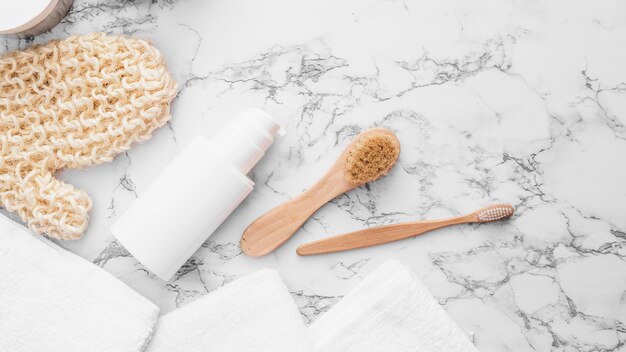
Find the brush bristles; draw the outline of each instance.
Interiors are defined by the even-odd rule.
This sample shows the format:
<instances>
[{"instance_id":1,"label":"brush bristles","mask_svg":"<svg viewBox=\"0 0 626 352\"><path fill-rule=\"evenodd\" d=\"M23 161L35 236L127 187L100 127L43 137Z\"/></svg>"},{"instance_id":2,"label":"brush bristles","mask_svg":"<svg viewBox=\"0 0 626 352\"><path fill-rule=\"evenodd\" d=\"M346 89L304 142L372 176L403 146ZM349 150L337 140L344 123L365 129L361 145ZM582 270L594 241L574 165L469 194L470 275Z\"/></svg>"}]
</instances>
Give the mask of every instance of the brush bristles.
<instances>
[{"instance_id":1,"label":"brush bristles","mask_svg":"<svg viewBox=\"0 0 626 352\"><path fill-rule=\"evenodd\" d=\"M513 214L514 210L513 206L507 205L498 205L490 207L484 209L478 213L478 220L485 222L496 221L508 218Z\"/></svg>"},{"instance_id":2,"label":"brush bristles","mask_svg":"<svg viewBox=\"0 0 626 352\"><path fill-rule=\"evenodd\" d=\"M347 181L354 185L361 185L375 180L387 174L387 173L396 161L398 157L400 149L397 141L390 135L382 134L375 134L363 137L362 140L358 141L350 151L347 157L346 164L345 177Z\"/></svg>"}]
</instances>

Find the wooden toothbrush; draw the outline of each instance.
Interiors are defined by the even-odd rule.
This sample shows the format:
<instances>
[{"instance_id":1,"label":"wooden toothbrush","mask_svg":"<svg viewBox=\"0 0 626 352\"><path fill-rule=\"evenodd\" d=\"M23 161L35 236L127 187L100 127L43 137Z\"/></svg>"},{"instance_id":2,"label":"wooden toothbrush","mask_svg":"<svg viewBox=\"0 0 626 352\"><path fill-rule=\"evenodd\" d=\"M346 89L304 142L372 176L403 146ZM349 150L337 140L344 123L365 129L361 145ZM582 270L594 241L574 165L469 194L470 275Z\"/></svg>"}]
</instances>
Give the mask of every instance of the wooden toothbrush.
<instances>
[{"instance_id":1,"label":"wooden toothbrush","mask_svg":"<svg viewBox=\"0 0 626 352\"><path fill-rule=\"evenodd\" d=\"M389 225L381 226L357 231L319 240L302 245L297 248L297 254L304 256L342 251L351 249L367 247L416 236L442 227L459 224L468 223L486 223L505 219L510 217L514 213L514 208L508 204L500 204L486 207L466 215L447 219L428 221L421 221Z\"/></svg>"},{"instance_id":2,"label":"wooden toothbrush","mask_svg":"<svg viewBox=\"0 0 626 352\"><path fill-rule=\"evenodd\" d=\"M240 244L243 252L247 255L255 257L268 254L281 245L295 233L310 216L326 203L341 194L386 175L397 160L400 150L400 144L396 136L390 130L383 128L373 128L365 131L355 137L335 163L320 180L307 191L296 197L271 210L254 221L243 233Z\"/></svg>"}]
</instances>

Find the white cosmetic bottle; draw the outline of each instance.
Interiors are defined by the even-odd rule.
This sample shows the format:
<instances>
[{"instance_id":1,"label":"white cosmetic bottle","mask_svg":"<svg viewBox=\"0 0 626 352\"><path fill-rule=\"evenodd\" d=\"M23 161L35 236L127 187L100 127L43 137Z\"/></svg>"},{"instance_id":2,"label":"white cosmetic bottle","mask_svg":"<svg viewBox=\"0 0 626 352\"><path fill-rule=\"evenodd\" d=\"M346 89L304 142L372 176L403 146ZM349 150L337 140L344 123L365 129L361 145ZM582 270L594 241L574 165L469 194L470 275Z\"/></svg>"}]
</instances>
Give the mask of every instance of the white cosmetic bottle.
<instances>
[{"instance_id":1,"label":"white cosmetic bottle","mask_svg":"<svg viewBox=\"0 0 626 352\"><path fill-rule=\"evenodd\" d=\"M196 138L179 154L172 161L111 228L113 235L132 255L154 274L165 281L169 280L185 262L205 241L253 189L254 184L246 175L263 156L272 143L275 134L284 135L284 130L269 114L257 109L250 109L240 114L208 141L202 136Z\"/></svg>"}]
</instances>

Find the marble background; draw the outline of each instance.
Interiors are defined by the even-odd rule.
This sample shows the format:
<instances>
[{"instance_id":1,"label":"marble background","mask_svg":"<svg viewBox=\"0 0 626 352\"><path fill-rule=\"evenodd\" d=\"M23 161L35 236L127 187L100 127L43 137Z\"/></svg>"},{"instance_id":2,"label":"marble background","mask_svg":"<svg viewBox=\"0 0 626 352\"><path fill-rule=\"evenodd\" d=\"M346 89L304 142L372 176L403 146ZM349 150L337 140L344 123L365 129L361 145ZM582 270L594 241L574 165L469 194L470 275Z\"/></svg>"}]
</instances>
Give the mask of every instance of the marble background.
<instances>
[{"instance_id":1,"label":"marble background","mask_svg":"<svg viewBox=\"0 0 626 352\"><path fill-rule=\"evenodd\" d=\"M444 0L440 1L358 0L184 1L77 0L67 18L49 33L31 39L0 39L0 52L90 31L118 32L150 39L163 51L180 86L171 122L150 140L104 166L62 173L64 179L89 191L95 202L90 227L82 240L59 244L99 265L156 303L165 313L245 274L266 266L279 269L308 324L326 311L361 279L389 258L396 258L411 266L481 351L625 351L626 328L626 2L617 1ZM248 107L262 107L284 121L289 135L277 141L251 175L257 186L253 193L168 283L155 278L112 239L108 227L149 184L152 179L195 134L213 135L231 116ZM385 126L397 133L403 148L399 161L388 177L337 198L313 216L291 241L267 257L256 259L243 256L237 243L244 228L260 214L306 189L325 171L355 134L371 126ZM494 202L510 202L518 210L510 221L494 224L456 227L378 247L315 257L298 257L294 250L299 244L330 235L376 225L461 214Z\"/></svg>"}]
</instances>

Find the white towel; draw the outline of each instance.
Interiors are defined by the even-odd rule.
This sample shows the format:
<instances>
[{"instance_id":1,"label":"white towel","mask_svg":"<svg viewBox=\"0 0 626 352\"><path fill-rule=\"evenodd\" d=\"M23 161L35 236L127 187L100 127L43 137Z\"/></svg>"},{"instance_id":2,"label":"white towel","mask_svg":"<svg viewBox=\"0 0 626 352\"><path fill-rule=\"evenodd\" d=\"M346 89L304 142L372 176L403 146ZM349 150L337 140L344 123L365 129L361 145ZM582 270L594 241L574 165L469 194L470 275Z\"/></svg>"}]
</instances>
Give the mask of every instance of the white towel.
<instances>
[{"instance_id":1,"label":"white towel","mask_svg":"<svg viewBox=\"0 0 626 352\"><path fill-rule=\"evenodd\" d=\"M114 352L141 351L150 337L158 315L158 307L97 266L67 251L0 214L0 351L22 352L53 351L109 351Z\"/></svg>"},{"instance_id":2,"label":"white towel","mask_svg":"<svg viewBox=\"0 0 626 352\"><path fill-rule=\"evenodd\" d=\"M148 352L236 352L240 351L269 352L296 352L305 351L304 323L289 292L276 271L264 269L256 273L245 276L230 283L221 288L161 317L158 322L155 334L147 349Z\"/></svg>"},{"instance_id":3,"label":"white towel","mask_svg":"<svg viewBox=\"0 0 626 352\"><path fill-rule=\"evenodd\" d=\"M363 352L443 352L478 352L474 346L438 303L427 289L410 269L396 261L391 261L384 264L359 284L328 312L310 326L308 330L315 351L322 352L356 351Z\"/></svg>"}]
</instances>

